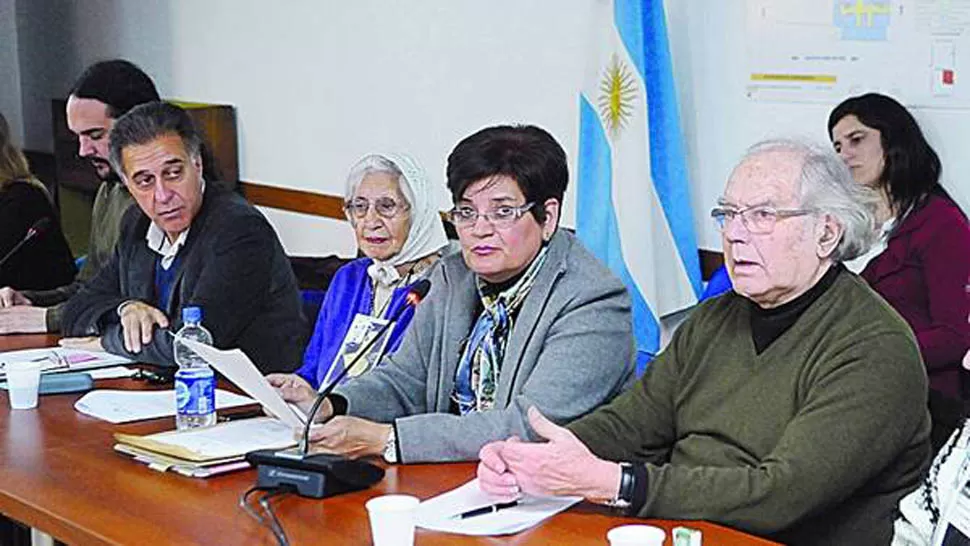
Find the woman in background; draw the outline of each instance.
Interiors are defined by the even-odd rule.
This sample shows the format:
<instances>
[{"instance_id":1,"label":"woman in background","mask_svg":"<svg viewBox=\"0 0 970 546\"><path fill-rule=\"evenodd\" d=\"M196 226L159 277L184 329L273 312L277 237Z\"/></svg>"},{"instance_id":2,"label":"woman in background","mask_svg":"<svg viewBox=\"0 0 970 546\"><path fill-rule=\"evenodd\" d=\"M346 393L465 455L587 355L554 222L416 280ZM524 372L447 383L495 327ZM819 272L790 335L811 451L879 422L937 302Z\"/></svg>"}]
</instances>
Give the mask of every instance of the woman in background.
<instances>
[{"instance_id":1,"label":"woman in background","mask_svg":"<svg viewBox=\"0 0 970 546\"><path fill-rule=\"evenodd\" d=\"M38 225L37 233L0 266L0 286L10 286L18 290L42 290L70 284L77 272L73 257L62 232L59 220L47 190L30 172L25 155L13 144L7 120L0 113L0 258L8 254L27 236L28 232L39 221L47 217L46 225Z\"/></svg>"},{"instance_id":2,"label":"woman in background","mask_svg":"<svg viewBox=\"0 0 970 546\"><path fill-rule=\"evenodd\" d=\"M318 316L312 337L305 352L303 366L293 374L272 374L267 378L275 387L299 387L308 385L314 389L328 384L342 371L345 358L348 364L360 346L404 306L405 296L414 283L427 276L447 242L442 222L434 202L434 194L425 172L415 160L403 154L370 154L356 163L348 175L345 193L345 212L354 230L358 246L364 257L351 261L338 270L329 286ZM384 341L377 341L370 353L376 356L385 342L389 352L396 349L414 314L413 307L404 310ZM366 363L358 364L347 376L355 378L366 371L374 364L369 357Z\"/></svg>"},{"instance_id":3,"label":"woman in background","mask_svg":"<svg viewBox=\"0 0 970 546\"><path fill-rule=\"evenodd\" d=\"M931 389L951 398L962 398L961 381L966 381L960 362L970 346L970 327L967 320L970 304L966 288L970 274L970 228L965 214L940 184L941 164L937 155L927 142L913 116L893 98L871 93L848 99L836 107L829 116L828 129L832 143L858 182L874 189L880 197L876 225L882 225L881 239L868 254L846 265L858 273L902 315L914 332L927 368Z\"/></svg>"}]
</instances>

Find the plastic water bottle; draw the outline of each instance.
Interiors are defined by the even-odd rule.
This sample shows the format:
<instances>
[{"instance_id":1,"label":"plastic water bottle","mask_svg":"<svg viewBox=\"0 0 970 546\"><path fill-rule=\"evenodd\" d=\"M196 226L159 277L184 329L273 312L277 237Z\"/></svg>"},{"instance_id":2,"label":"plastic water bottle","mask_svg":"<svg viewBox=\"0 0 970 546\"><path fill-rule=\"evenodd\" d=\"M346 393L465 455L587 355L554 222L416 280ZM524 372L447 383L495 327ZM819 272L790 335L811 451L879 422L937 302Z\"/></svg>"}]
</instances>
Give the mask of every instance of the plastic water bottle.
<instances>
[{"instance_id":1,"label":"plastic water bottle","mask_svg":"<svg viewBox=\"0 0 970 546\"><path fill-rule=\"evenodd\" d=\"M176 333L174 344L175 359L179 368L175 374L176 424L178 430L210 426L216 423L215 398L215 374L206 361L188 348L181 340L187 339L210 345L213 341L210 332L202 326L202 308L195 306L182 308L183 327Z\"/></svg>"}]
</instances>

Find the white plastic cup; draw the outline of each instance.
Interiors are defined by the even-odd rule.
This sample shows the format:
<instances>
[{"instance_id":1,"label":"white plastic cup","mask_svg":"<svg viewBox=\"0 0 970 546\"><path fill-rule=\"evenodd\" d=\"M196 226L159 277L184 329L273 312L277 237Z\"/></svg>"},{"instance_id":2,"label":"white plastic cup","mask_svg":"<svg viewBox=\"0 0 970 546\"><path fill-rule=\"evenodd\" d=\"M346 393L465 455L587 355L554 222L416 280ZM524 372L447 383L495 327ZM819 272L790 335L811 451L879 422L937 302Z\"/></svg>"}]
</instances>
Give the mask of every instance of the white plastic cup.
<instances>
[{"instance_id":1,"label":"white plastic cup","mask_svg":"<svg viewBox=\"0 0 970 546\"><path fill-rule=\"evenodd\" d=\"M38 403L38 394L41 366L41 362L15 362L6 364L5 369L10 404L12 409L18 410L35 408Z\"/></svg>"},{"instance_id":2,"label":"white plastic cup","mask_svg":"<svg viewBox=\"0 0 970 546\"><path fill-rule=\"evenodd\" d=\"M413 546L415 530L415 511L420 502L418 498L407 495L386 495L370 499L365 505L369 514L374 546Z\"/></svg>"},{"instance_id":3,"label":"white plastic cup","mask_svg":"<svg viewBox=\"0 0 970 546\"><path fill-rule=\"evenodd\" d=\"M610 546L663 546L666 535L664 530L655 526L634 524L632 525L624 525L616 527L607 532L607 536Z\"/></svg>"}]
</instances>

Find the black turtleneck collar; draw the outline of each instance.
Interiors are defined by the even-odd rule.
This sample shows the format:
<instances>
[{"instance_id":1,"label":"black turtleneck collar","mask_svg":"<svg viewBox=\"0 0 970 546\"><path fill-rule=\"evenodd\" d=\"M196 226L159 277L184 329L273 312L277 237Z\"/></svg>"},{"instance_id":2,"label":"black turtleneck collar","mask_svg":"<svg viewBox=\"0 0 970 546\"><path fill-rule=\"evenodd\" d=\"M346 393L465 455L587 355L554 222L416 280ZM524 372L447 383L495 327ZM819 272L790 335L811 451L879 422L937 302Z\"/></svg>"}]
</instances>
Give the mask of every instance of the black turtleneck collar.
<instances>
[{"instance_id":1,"label":"black turtleneck collar","mask_svg":"<svg viewBox=\"0 0 970 546\"><path fill-rule=\"evenodd\" d=\"M830 288L845 267L840 263L836 263L828 270L816 284L790 302L785 303L777 307L766 309L759 306L753 301L749 302L750 312L750 326L756 353L760 355L767 348L795 323L802 314L823 294Z\"/></svg>"},{"instance_id":2,"label":"black turtleneck collar","mask_svg":"<svg viewBox=\"0 0 970 546\"><path fill-rule=\"evenodd\" d=\"M482 279L479 285L482 296L494 296L513 286L524 275L528 268L527 268L510 278L504 281L496 283L492 283Z\"/></svg>"}]
</instances>

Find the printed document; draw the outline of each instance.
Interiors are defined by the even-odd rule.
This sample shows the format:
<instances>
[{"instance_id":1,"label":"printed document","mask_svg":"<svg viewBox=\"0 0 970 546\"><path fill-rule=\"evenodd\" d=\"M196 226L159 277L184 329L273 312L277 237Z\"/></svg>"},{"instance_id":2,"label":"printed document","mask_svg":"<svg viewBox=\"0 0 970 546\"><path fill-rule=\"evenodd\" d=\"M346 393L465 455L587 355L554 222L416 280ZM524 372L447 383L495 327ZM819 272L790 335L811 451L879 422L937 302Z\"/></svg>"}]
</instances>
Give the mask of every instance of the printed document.
<instances>
[{"instance_id":1,"label":"printed document","mask_svg":"<svg viewBox=\"0 0 970 546\"><path fill-rule=\"evenodd\" d=\"M456 516L471 510L490 506L500 502L481 491L477 478L457 488L422 502L417 509L416 524L424 529L467 535L483 536L513 534L529 528L579 502L582 497L539 497L526 495L519 499L518 505L490 513L459 520Z\"/></svg>"},{"instance_id":2,"label":"printed document","mask_svg":"<svg viewBox=\"0 0 970 546\"><path fill-rule=\"evenodd\" d=\"M207 461L222 462L229 462L235 458L240 458L248 452L256 450L288 448L296 444L292 429L276 419L269 417L259 417L224 423L209 427L179 431L170 431L144 436L118 434L114 436L119 442L156 453L178 458L184 461L203 462Z\"/></svg>"},{"instance_id":3,"label":"printed document","mask_svg":"<svg viewBox=\"0 0 970 546\"><path fill-rule=\"evenodd\" d=\"M176 407L174 390L150 391L137 391L101 389L88 392L75 403L75 409L81 413L116 424L157 418L174 416ZM216 410L248 405L256 403L253 399L217 388L216 393Z\"/></svg>"},{"instance_id":4,"label":"printed document","mask_svg":"<svg viewBox=\"0 0 970 546\"><path fill-rule=\"evenodd\" d=\"M0 353L0 378L5 377L5 368L8 363L21 362L39 362L43 373L50 373L87 370L134 363L127 358L100 351L91 351L60 347L49 347L11 351Z\"/></svg>"}]
</instances>

